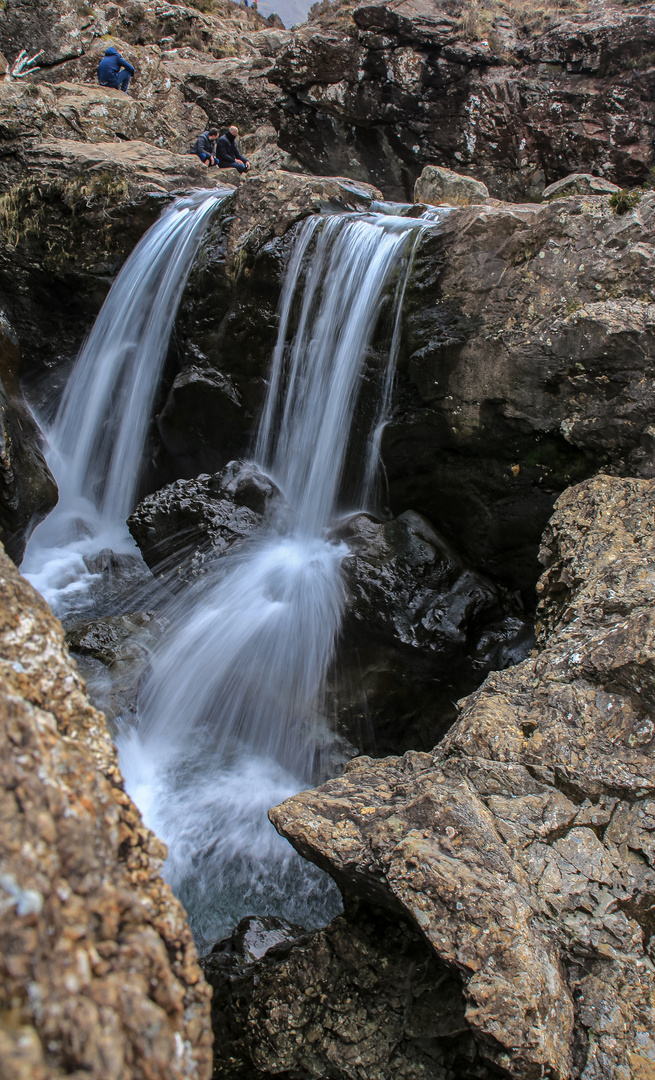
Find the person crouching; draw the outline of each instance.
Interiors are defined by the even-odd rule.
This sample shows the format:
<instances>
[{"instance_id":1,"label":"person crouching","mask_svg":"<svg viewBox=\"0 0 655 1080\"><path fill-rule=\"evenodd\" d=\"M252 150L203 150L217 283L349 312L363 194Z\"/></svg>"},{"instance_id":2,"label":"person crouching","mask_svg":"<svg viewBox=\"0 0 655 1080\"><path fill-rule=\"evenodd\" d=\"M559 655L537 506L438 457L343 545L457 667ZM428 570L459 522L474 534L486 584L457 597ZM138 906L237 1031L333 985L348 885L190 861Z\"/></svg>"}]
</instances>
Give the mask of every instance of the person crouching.
<instances>
[{"instance_id":1,"label":"person crouching","mask_svg":"<svg viewBox=\"0 0 655 1080\"><path fill-rule=\"evenodd\" d=\"M201 134L196 141L193 147L192 152L198 156L203 163L210 167L216 165L216 145L218 137L218 129L214 128L210 128L209 130Z\"/></svg>"},{"instance_id":2,"label":"person crouching","mask_svg":"<svg viewBox=\"0 0 655 1080\"><path fill-rule=\"evenodd\" d=\"M127 93L130 80L135 74L135 67L124 59L114 47L109 47L105 52L98 66L97 77L100 85L120 90Z\"/></svg>"},{"instance_id":3,"label":"person crouching","mask_svg":"<svg viewBox=\"0 0 655 1080\"><path fill-rule=\"evenodd\" d=\"M216 144L216 157L220 168L235 168L240 174L250 170L250 164L238 148L236 140L238 136L239 132L237 127L233 125L219 138Z\"/></svg>"}]
</instances>

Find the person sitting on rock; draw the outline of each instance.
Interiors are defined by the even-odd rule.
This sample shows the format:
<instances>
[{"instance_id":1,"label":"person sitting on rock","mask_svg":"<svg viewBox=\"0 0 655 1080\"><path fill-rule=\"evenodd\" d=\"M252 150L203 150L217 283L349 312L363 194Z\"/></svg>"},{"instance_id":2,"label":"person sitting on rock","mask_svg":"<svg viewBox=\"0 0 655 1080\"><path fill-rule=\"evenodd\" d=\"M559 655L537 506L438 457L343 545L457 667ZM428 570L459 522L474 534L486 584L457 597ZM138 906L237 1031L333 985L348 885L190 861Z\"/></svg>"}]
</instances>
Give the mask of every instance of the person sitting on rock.
<instances>
[{"instance_id":1,"label":"person sitting on rock","mask_svg":"<svg viewBox=\"0 0 655 1080\"><path fill-rule=\"evenodd\" d=\"M235 168L240 174L250 170L250 164L240 151L236 142L239 133L237 127L233 125L218 139L216 146L216 155L218 162L220 168Z\"/></svg>"},{"instance_id":2,"label":"person sitting on rock","mask_svg":"<svg viewBox=\"0 0 655 1080\"><path fill-rule=\"evenodd\" d=\"M135 68L129 62L124 59L114 47L110 47L105 52L99 64L97 74L99 84L126 92L128 88L131 77L135 75Z\"/></svg>"},{"instance_id":3,"label":"person sitting on rock","mask_svg":"<svg viewBox=\"0 0 655 1080\"><path fill-rule=\"evenodd\" d=\"M199 136L191 151L198 156L203 163L210 167L216 165L216 147L218 136L218 129L213 127Z\"/></svg>"}]
</instances>

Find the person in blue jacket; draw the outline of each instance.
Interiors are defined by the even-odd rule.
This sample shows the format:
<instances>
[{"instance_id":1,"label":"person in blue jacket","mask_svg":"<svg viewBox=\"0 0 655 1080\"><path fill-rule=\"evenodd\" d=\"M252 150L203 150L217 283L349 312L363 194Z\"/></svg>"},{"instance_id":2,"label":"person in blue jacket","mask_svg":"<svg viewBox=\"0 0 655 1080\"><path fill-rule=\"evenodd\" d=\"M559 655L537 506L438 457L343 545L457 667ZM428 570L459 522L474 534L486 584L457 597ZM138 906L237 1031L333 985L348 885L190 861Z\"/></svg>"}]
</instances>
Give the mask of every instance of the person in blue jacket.
<instances>
[{"instance_id":1,"label":"person in blue jacket","mask_svg":"<svg viewBox=\"0 0 655 1080\"><path fill-rule=\"evenodd\" d=\"M99 64L97 74L99 84L127 92L130 80L135 73L135 69L129 62L124 59L114 47L110 47L105 52Z\"/></svg>"}]
</instances>

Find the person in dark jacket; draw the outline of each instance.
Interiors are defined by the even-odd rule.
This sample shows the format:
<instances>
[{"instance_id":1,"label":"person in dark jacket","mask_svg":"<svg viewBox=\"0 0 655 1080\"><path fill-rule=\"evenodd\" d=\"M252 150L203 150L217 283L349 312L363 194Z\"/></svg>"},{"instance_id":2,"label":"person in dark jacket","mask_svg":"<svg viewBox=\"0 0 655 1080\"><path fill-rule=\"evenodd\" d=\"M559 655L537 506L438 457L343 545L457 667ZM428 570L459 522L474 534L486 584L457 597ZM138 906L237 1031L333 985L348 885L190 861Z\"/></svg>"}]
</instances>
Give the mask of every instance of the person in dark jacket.
<instances>
[{"instance_id":1,"label":"person in dark jacket","mask_svg":"<svg viewBox=\"0 0 655 1080\"><path fill-rule=\"evenodd\" d=\"M201 134L196 141L192 149L192 153L196 154L202 162L207 164L208 168L216 164L216 145L218 137L218 129L214 128L210 128L209 130Z\"/></svg>"},{"instance_id":2,"label":"person in dark jacket","mask_svg":"<svg viewBox=\"0 0 655 1080\"><path fill-rule=\"evenodd\" d=\"M99 84L127 92L131 76L135 76L135 69L129 62L124 59L114 47L110 47L105 52L99 64L97 74Z\"/></svg>"},{"instance_id":3,"label":"person in dark jacket","mask_svg":"<svg viewBox=\"0 0 655 1080\"><path fill-rule=\"evenodd\" d=\"M235 168L240 173L244 173L250 169L250 164L238 148L236 140L239 134L237 126L232 125L218 140L216 146L216 155L218 162L220 168Z\"/></svg>"}]
</instances>

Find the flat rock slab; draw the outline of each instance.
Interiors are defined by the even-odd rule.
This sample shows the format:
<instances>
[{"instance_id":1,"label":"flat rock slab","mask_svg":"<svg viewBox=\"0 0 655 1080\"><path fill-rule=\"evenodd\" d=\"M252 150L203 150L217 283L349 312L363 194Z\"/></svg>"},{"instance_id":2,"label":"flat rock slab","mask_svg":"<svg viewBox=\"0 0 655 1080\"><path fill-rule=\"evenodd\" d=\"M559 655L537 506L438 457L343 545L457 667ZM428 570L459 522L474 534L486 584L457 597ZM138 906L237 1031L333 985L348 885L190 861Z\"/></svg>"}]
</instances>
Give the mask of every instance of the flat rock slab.
<instances>
[{"instance_id":1,"label":"flat rock slab","mask_svg":"<svg viewBox=\"0 0 655 1080\"><path fill-rule=\"evenodd\" d=\"M22 152L27 174L44 177L61 176L85 176L91 178L108 174L114 177L122 177L157 190L170 191L184 187L202 187L225 186L225 178L219 171L211 172L193 154L182 155L136 140L123 143L119 142L86 143L67 139L51 139L45 143L27 142Z\"/></svg>"}]
</instances>

